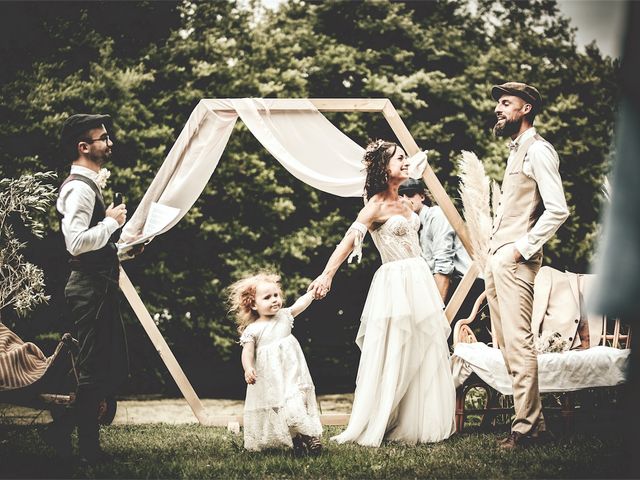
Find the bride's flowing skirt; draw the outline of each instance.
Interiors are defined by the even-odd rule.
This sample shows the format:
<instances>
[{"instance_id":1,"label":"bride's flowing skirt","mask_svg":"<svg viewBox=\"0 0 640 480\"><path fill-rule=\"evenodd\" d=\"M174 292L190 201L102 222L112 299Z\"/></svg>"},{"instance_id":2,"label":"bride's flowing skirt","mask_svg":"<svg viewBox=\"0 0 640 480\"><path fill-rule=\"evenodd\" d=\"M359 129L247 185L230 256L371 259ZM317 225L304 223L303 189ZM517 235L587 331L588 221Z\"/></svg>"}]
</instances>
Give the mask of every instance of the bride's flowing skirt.
<instances>
[{"instance_id":1,"label":"bride's flowing skirt","mask_svg":"<svg viewBox=\"0 0 640 480\"><path fill-rule=\"evenodd\" d=\"M383 264L374 276L364 308L356 341L362 352L356 382L356 388L351 416L347 430L332 439L340 443L352 441L367 446L379 446L384 437L409 443L442 441L454 433L455 389L450 369L447 339L451 330L442 310L443 304L435 282L423 258L411 258Z\"/></svg>"}]
</instances>

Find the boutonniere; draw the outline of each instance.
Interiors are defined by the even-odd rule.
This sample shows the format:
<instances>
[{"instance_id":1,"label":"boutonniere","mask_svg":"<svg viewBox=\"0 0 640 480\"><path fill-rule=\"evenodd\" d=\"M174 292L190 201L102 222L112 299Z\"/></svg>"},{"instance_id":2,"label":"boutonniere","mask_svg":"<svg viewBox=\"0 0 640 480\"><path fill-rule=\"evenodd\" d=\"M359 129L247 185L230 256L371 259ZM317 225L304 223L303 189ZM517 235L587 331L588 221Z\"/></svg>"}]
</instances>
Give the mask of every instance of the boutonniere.
<instances>
[{"instance_id":1,"label":"boutonniere","mask_svg":"<svg viewBox=\"0 0 640 480\"><path fill-rule=\"evenodd\" d=\"M95 180L96 185L102 190L106 187L107 181L110 176L110 172L109 170L105 168L101 168L99 171Z\"/></svg>"}]
</instances>

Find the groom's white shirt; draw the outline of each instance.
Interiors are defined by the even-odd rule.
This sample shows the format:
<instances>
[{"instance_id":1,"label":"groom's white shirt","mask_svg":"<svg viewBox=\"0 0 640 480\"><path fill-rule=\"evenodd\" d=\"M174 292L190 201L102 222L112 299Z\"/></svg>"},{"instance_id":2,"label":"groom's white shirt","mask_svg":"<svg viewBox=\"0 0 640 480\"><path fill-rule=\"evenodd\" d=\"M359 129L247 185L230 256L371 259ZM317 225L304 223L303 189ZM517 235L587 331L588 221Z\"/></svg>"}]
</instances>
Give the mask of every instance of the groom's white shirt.
<instances>
[{"instance_id":1,"label":"groom's white shirt","mask_svg":"<svg viewBox=\"0 0 640 480\"><path fill-rule=\"evenodd\" d=\"M95 203L95 193L88 185L81 181L73 180L66 183L61 190L56 206L58 211L63 215L61 225L66 247L70 254L76 256L83 253L100 249L106 245L110 237L119 227L118 223L113 217L106 217L91 229L89 227ZM90 169L72 164L70 173L84 176L95 182L97 173Z\"/></svg>"}]
</instances>

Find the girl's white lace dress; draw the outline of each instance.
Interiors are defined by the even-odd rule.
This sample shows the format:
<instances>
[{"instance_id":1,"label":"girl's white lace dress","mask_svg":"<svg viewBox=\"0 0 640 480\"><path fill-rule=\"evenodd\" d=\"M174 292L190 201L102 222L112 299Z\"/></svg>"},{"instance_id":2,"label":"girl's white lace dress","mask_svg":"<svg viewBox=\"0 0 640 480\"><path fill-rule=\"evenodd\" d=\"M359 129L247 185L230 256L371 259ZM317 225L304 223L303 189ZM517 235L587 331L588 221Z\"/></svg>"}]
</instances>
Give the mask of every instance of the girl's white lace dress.
<instances>
[{"instance_id":1,"label":"girl's white lace dress","mask_svg":"<svg viewBox=\"0 0 640 480\"><path fill-rule=\"evenodd\" d=\"M353 407L347 430L332 439L340 443L354 442L367 446L379 446L384 438L410 443L442 441L454 433L455 389L450 368L447 339L451 330L443 312L443 303L428 265L422 257L417 233L420 225L419 217L413 213L409 219L397 214L370 233L384 263L375 274L366 300L356 341L361 350ZM357 249L367 229L361 224L354 224L353 228L359 231Z\"/></svg>"},{"instance_id":2,"label":"girl's white lace dress","mask_svg":"<svg viewBox=\"0 0 640 480\"><path fill-rule=\"evenodd\" d=\"M255 342L256 353L255 364L257 379L255 384L248 385L244 409L244 447L249 450L260 450L268 448L285 446L292 447L292 437L298 434L313 436L321 436L322 430L315 395L315 389L301 347L291 332L294 320L289 308L282 308L271 321L250 323L244 331L240 339L241 344L251 341Z\"/></svg>"}]
</instances>

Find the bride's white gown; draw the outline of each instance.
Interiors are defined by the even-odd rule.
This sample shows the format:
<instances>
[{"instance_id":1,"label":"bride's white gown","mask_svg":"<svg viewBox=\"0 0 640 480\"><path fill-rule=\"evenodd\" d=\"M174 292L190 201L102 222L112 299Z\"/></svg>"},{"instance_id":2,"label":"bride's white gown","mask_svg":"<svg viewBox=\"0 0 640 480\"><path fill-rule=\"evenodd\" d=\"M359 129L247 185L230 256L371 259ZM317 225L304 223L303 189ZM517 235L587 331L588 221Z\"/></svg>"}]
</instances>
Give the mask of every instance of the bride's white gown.
<instances>
[{"instance_id":1,"label":"bride's white gown","mask_svg":"<svg viewBox=\"0 0 640 480\"><path fill-rule=\"evenodd\" d=\"M353 442L367 446L379 446L383 438L411 443L442 441L454 433L455 389L450 368L447 339L451 330L443 312L443 304L431 272L421 253L417 232L420 225L419 217L413 213L409 219L396 214L371 233L382 259L383 264L375 274L366 300L356 341L362 352L356 382L356 388L351 416L347 429L332 439L340 443Z\"/></svg>"}]
</instances>

